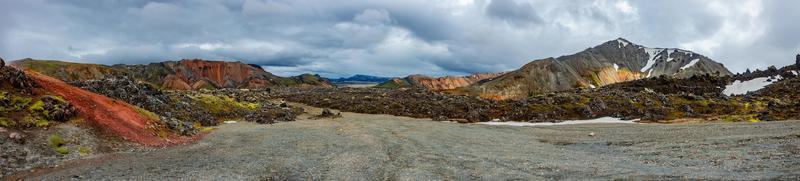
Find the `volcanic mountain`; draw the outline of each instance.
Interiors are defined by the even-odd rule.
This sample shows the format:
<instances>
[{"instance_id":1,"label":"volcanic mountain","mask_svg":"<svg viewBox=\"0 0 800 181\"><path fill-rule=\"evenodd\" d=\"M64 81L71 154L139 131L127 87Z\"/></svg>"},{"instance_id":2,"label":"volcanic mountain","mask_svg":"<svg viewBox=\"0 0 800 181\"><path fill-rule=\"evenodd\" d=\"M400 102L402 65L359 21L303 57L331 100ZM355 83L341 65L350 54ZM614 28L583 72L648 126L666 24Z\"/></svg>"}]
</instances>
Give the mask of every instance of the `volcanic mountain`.
<instances>
[{"instance_id":1,"label":"volcanic mountain","mask_svg":"<svg viewBox=\"0 0 800 181\"><path fill-rule=\"evenodd\" d=\"M455 76L433 77L422 75L411 75L404 78L394 78L378 85L375 87L384 88L393 88L416 87L434 91L451 90L471 85L481 81L498 77L504 73L478 73L466 76Z\"/></svg>"},{"instance_id":2,"label":"volcanic mountain","mask_svg":"<svg viewBox=\"0 0 800 181\"><path fill-rule=\"evenodd\" d=\"M46 60L23 59L15 62L15 64L68 82L100 79L118 76L127 76L150 83L163 88L178 90L217 89L218 88L264 88L274 86L324 87L332 87L332 84L325 79L317 75L306 74L292 77L280 77L266 71L259 66L246 64L239 62L212 61L196 59L186 59L178 61L171 61L152 63L145 65L118 65L110 66L94 64L85 64Z\"/></svg>"},{"instance_id":3,"label":"volcanic mountain","mask_svg":"<svg viewBox=\"0 0 800 181\"><path fill-rule=\"evenodd\" d=\"M725 76L732 75L730 71L721 64L710 59L700 54L685 50L674 48L651 48L629 42L623 38L619 38L571 55L535 60L518 69L488 81L482 81L462 90L486 98L500 99L519 98L542 93L567 90L575 88L592 88L622 82L652 77L665 76L683 78L699 75L709 74L719 76Z\"/></svg>"}]
</instances>

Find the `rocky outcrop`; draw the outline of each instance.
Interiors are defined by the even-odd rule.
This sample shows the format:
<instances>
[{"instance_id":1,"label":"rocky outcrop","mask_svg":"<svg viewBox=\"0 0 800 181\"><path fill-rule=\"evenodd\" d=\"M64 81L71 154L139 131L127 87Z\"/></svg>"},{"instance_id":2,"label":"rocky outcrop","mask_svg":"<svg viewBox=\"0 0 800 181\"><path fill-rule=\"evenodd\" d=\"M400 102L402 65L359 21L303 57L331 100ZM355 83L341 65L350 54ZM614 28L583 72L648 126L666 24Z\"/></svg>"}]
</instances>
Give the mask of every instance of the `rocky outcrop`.
<instances>
[{"instance_id":1,"label":"rocky outcrop","mask_svg":"<svg viewBox=\"0 0 800 181\"><path fill-rule=\"evenodd\" d=\"M4 67L5 66L5 62L1 57L0 59L0 68Z\"/></svg>"},{"instance_id":2,"label":"rocky outcrop","mask_svg":"<svg viewBox=\"0 0 800 181\"><path fill-rule=\"evenodd\" d=\"M532 61L521 68L498 77L493 80L481 82L463 90L469 93L487 98L499 99L520 98L543 93L567 90L577 88L594 88L611 84L652 77L665 76L679 78L687 78L692 76L709 74L719 76L733 75L724 66L702 55L690 51L672 48L650 48L632 43L624 39L620 38L583 51L575 54L554 58L550 58Z\"/></svg>"},{"instance_id":3,"label":"rocky outcrop","mask_svg":"<svg viewBox=\"0 0 800 181\"><path fill-rule=\"evenodd\" d=\"M449 76L436 78L423 75L411 75L404 78L394 78L377 86L383 88L390 88L409 87L422 88L434 91L451 90L471 85L480 81L494 78L504 74L502 73L479 73L466 76Z\"/></svg>"},{"instance_id":4,"label":"rocky outcrop","mask_svg":"<svg viewBox=\"0 0 800 181\"><path fill-rule=\"evenodd\" d=\"M164 77L162 87L181 90L189 90L221 88L264 88L271 85L270 80L280 78L258 67L252 66L239 62L206 61L204 60L194 59L192 60L183 60L175 62L163 62L165 68L166 68L172 73Z\"/></svg>"},{"instance_id":5,"label":"rocky outcrop","mask_svg":"<svg viewBox=\"0 0 800 181\"><path fill-rule=\"evenodd\" d=\"M797 54L796 56L796 60L795 67L798 67L796 68L800 69L800 54Z\"/></svg>"}]
</instances>

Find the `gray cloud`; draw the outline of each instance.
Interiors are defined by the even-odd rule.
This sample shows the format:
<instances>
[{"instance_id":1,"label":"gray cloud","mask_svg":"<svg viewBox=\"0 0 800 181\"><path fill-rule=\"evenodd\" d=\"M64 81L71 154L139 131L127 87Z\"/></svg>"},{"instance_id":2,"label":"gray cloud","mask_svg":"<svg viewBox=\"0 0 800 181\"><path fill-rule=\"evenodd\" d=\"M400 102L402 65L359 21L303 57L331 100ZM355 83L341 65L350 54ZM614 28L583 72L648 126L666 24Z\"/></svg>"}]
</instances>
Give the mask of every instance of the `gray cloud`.
<instances>
[{"instance_id":1,"label":"gray cloud","mask_svg":"<svg viewBox=\"0 0 800 181\"><path fill-rule=\"evenodd\" d=\"M724 63L735 72L749 68L764 68L769 65L788 65L800 48L800 25L792 23L800 14L792 9L800 4L791 0L702 1L698 0L655 1L641 0L550 1L538 0L411 0L404 1L382 0L366 1L344 0L333 3L323 0L152 0L112 1L78 0L74 1L26 0L27 1L0 1L0 55L7 59L19 59L27 57L113 64L120 63L143 63L190 58L238 61L263 65L280 76L310 72L337 77L360 73L390 76L399 76L416 73L440 75L513 70L532 60L570 54L618 37L624 37L639 44L656 47L676 47L696 51Z\"/></svg>"},{"instance_id":2,"label":"gray cloud","mask_svg":"<svg viewBox=\"0 0 800 181\"><path fill-rule=\"evenodd\" d=\"M486 9L486 13L490 16L504 20L510 23L521 25L527 25L541 23L542 21L541 17L537 14L535 9L530 3L524 2L519 3L512 0L492 0L489 4Z\"/></svg>"}]
</instances>

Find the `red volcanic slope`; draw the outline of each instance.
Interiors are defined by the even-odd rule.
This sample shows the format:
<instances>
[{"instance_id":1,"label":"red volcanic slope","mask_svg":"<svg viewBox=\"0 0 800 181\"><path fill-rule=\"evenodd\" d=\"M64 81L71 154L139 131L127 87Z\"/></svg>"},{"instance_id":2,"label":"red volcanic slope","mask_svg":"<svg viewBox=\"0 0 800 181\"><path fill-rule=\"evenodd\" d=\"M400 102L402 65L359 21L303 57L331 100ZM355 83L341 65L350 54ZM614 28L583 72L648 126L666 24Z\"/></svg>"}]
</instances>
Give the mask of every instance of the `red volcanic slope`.
<instances>
[{"instance_id":1,"label":"red volcanic slope","mask_svg":"<svg viewBox=\"0 0 800 181\"><path fill-rule=\"evenodd\" d=\"M158 122L140 114L133 106L92 92L75 87L54 78L37 73L33 71L25 70L26 74L40 84L44 90L60 96L71 103L77 109L79 114L90 124L105 133L122 137L124 139L148 146L165 146L173 144L191 142L194 138L190 137L182 137L172 133L169 133L163 138L158 135L158 129L167 129L160 126Z\"/></svg>"}]
</instances>

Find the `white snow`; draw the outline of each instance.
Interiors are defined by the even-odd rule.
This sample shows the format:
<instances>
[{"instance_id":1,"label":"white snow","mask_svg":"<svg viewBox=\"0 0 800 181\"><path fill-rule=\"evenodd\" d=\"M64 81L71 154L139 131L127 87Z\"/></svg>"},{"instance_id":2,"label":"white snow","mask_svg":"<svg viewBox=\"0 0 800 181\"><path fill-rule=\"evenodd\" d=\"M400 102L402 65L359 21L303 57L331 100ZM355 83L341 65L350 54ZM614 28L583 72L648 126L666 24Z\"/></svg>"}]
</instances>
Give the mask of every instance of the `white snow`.
<instances>
[{"instance_id":1,"label":"white snow","mask_svg":"<svg viewBox=\"0 0 800 181\"><path fill-rule=\"evenodd\" d=\"M619 44L619 48L620 48L624 47L628 45L628 42L624 41L620 39L617 39L617 41Z\"/></svg>"},{"instance_id":2,"label":"white snow","mask_svg":"<svg viewBox=\"0 0 800 181\"><path fill-rule=\"evenodd\" d=\"M618 118L608 117L602 117L597 119L585 120L569 120L555 123L551 122L532 123L526 122L496 122L498 121L485 122L475 123L478 124L488 125L509 126L550 126L563 125L586 124L606 124L610 123L625 124L637 123L638 119L634 120L623 120Z\"/></svg>"},{"instance_id":3,"label":"white snow","mask_svg":"<svg viewBox=\"0 0 800 181\"><path fill-rule=\"evenodd\" d=\"M673 60L672 56L670 55L672 54L676 51L673 49L667 49L667 60L665 61L669 62Z\"/></svg>"},{"instance_id":4,"label":"white snow","mask_svg":"<svg viewBox=\"0 0 800 181\"><path fill-rule=\"evenodd\" d=\"M660 53L664 49L652 48L645 48L645 52L649 55L649 58L647 63L640 71L640 72L644 72L650 69L656 62L656 60Z\"/></svg>"},{"instance_id":5,"label":"white snow","mask_svg":"<svg viewBox=\"0 0 800 181\"><path fill-rule=\"evenodd\" d=\"M792 70L794 71L790 71L795 75L800 75L800 72L796 71Z\"/></svg>"},{"instance_id":6,"label":"white snow","mask_svg":"<svg viewBox=\"0 0 800 181\"><path fill-rule=\"evenodd\" d=\"M615 63L614 62L613 66L616 71L620 70L619 69L619 66Z\"/></svg>"},{"instance_id":7,"label":"white snow","mask_svg":"<svg viewBox=\"0 0 800 181\"><path fill-rule=\"evenodd\" d=\"M237 121L224 121L224 124L233 124L237 123Z\"/></svg>"},{"instance_id":8,"label":"white snow","mask_svg":"<svg viewBox=\"0 0 800 181\"><path fill-rule=\"evenodd\" d=\"M590 88L594 89L597 87L591 84L589 84L589 86Z\"/></svg>"},{"instance_id":9,"label":"white snow","mask_svg":"<svg viewBox=\"0 0 800 181\"><path fill-rule=\"evenodd\" d=\"M764 77L756 78L752 80L741 82L743 81L736 81L730 85L727 85L723 93L723 94L731 96L736 95L740 95L745 94L749 92L757 91L783 78L780 76L776 76L772 81L768 81L771 77Z\"/></svg>"},{"instance_id":10,"label":"white snow","mask_svg":"<svg viewBox=\"0 0 800 181\"><path fill-rule=\"evenodd\" d=\"M647 77L651 77L653 69L652 71L652 69L648 71L648 73Z\"/></svg>"},{"instance_id":11,"label":"white snow","mask_svg":"<svg viewBox=\"0 0 800 181\"><path fill-rule=\"evenodd\" d=\"M693 59L695 60L691 60L691 62L681 67L680 69L683 70L690 67L694 66L695 64L699 62L700 59Z\"/></svg>"}]
</instances>

